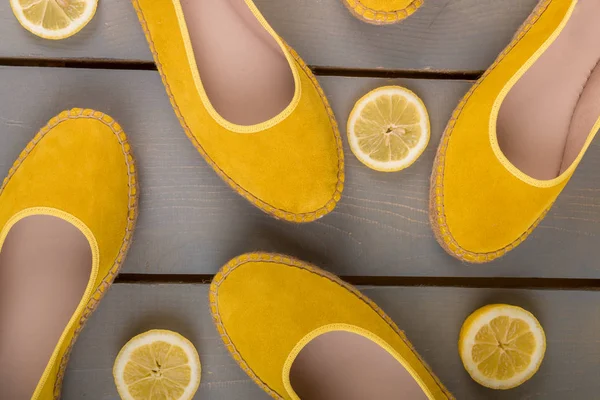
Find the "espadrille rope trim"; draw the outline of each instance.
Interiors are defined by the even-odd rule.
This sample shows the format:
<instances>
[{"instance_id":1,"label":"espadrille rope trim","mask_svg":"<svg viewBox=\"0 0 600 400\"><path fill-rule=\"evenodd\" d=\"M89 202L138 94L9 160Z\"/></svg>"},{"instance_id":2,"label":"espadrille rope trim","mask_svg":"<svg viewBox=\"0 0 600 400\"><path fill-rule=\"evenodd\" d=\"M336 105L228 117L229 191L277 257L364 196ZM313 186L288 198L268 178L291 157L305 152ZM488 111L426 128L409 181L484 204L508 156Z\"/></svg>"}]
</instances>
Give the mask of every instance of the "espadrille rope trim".
<instances>
[{"instance_id":1,"label":"espadrille rope trim","mask_svg":"<svg viewBox=\"0 0 600 400\"><path fill-rule=\"evenodd\" d=\"M35 136L27 145L11 168L0 189L0 196L21 165L47 133L64 121L72 119L86 118L98 120L110 128L120 143L127 167L129 194L126 232L118 255L111 268L89 300L75 328L72 339L61 358L58 372L54 386L53 395L55 400L59 399L65 372L72 348L77 338L91 314L97 307L101 299L114 280L123 262L130 245L138 213L138 192L137 173L131 148L121 127L114 119L103 113L89 109L74 108L63 112L51 119Z\"/></svg>"},{"instance_id":2,"label":"espadrille rope trim","mask_svg":"<svg viewBox=\"0 0 600 400\"><path fill-rule=\"evenodd\" d=\"M224 344L234 359L253 381L274 399L284 399L256 375L239 352L230 338L220 316L218 301L218 290L229 274L242 265L251 262L265 262L284 265L307 271L327 279L349 291L373 309L392 329L402 340L416 357L425 367L439 387L450 400L454 399L453 395L449 392L433 373L431 369L415 350L404 334L384 311L370 299L355 288L334 275L317 267L288 256L270 253L248 253L235 258L222 267L211 282L209 296L210 307L213 320Z\"/></svg>"},{"instance_id":3,"label":"espadrille rope trim","mask_svg":"<svg viewBox=\"0 0 600 400\"><path fill-rule=\"evenodd\" d=\"M382 11L371 8L363 4L361 0L342 0L346 6L354 16L366 22L374 24L390 24L398 22L407 18L419 9L423 4L425 0L414 0L403 9L391 11Z\"/></svg>"},{"instance_id":4,"label":"espadrille rope trim","mask_svg":"<svg viewBox=\"0 0 600 400\"><path fill-rule=\"evenodd\" d=\"M181 112L175 99L164 70L145 17L138 0L131 0L134 6L154 59L171 103L176 115L186 134L194 146L205 160L226 183L238 193L258 208L275 217L296 223L309 222L322 217L333 210L340 199L343 190L345 177L344 170L344 157L342 141L337 122L324 92L312 72L293 49L283 42L289 52L313 84L323 102L332 126L333 133L335 137L338 156L338 167L336 187L330 200L320 209L307 213L294 213L277 208L263 201L244 189L230 177L213 161L193 134Z\"/></svg>"},{"instance_id":5,"label":"espadrille rope trim","mask_svg":"<svg viewBox=\"0 0 600 400\"><path fill-rule=\"evenodd\" d=\"M491 66L471 88L461 100L454 112L443 134L434 163L430 186L430 222L436 238L442 247L450 254L462 261L473 263L483 263L491 261L504 255L522 243L545 217L551 206L547 208L535 222L513 242L503 248L496 251L484 253L473 252L463 249L453 237L447 224L444 209L444 174L446 153L453 130L466 104L477 88L522 39L547 9L552 0L542 0L536 7L532 13L519 29L510 44L504 49Z\"/></svg>"}]
</instances>

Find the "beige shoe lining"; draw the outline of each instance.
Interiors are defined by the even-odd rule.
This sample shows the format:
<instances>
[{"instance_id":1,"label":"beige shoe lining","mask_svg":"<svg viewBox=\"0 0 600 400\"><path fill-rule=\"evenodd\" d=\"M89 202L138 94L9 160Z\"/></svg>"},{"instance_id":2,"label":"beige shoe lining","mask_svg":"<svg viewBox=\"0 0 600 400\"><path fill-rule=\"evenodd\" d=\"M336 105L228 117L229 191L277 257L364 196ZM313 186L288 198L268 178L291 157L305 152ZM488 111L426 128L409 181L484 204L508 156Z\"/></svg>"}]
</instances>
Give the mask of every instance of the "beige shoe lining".
<instances>
[{"instance_id":1,"label":"beige shoe lining","mask_svg":"<svg viewBox=\"0 0 600 400\"><path fill-rule=\"evenodd\" d=\"M568 168L577 157L600 114L600 24L597 20L600 13L600 0L580 0L561 34L524 75L518 81L505 98L500 109L497 124L497 135L500 148L508 160L523 173L537 179L546 180L555 178Z\"/></svg>"},{"instance_id":2,"label":"beige shoe lining","mask_svg":"<svg viewBox=\"0 0 600 400\"><path fill-rule=\"evenodd\" d=\"M292 101L295 91L294 77L288 61L279 45L260 23L249 8L244 0L180 0L184 14L201 80L210 102L220 116L231 123L242 125L252 125L262 123L280 114Z\"/></svg>"},{"instance_id":3,"label":"beige shoe lining","mask_svg":"<svg viewBox=\"0 0 600 400\"><path fill-rule=\"evenodd\" d=\"M92 252L85 236L74 226L60 218L49 216L29 216L16 223L10 230L0 252L0 366L0 399L23 400L30 399L65 328L81 300L89 281L92 268Z\"/></svg>"},{"instance_id":4,"label":"beige shoe lining","mask_svg":"<svg viewBox=\"0 0 600 400\"><path fill-rule=\"evenodd\" d=\"M302 349L293 362L290 372L290 381L294 390L302 400L426 400L427 396L407 370L387 351L371 340L355 333L343 331L335 331L322 334L314 338Z\"/></svg>"}]
</instances>

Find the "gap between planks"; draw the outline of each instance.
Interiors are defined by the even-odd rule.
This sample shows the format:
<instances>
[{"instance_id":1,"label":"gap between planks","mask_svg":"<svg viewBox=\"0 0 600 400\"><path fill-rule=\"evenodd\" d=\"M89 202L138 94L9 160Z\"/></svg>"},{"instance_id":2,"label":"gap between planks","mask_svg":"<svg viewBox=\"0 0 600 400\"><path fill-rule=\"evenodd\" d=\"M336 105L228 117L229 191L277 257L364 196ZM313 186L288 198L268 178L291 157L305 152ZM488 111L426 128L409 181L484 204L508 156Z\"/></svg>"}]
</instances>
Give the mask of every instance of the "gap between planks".
<instances>
[{"instance_id":1,"label":"gap between planks","mask_svg":"<svg viewBox=\"0 0 600 400\"><path fill-rule=\"evenodd\" d=\"M584 290L591 291L600 291L600 279L541 278L499 277L439 277L391 276L340 276L341 279L355 286L417 287L450 287L473 288L508 289ZM210 274L150 274L122 273L115 280L115 284L209 284L215 276Z\"/></svg>"},{"instance_id":2,"label":"gap between planks","mask_svg":"<svg viewBox=\"0 0 600 400\"><path fill-rule=\"evenodd\" d=\"M316 76L331 76L365 78L380 78L393 79L402 78L406 79L451 80L458 80L475 81L482 75L483 71L470 71L436 70L427 69L421 70L400 70L378 69L360 69L319 66L309 66ZM146 61L126 61L106 59L57 59L35 58L0 58L0 66L25 67L75 68L82 69L130 70L153 71L157 70L155 63Z\"/></svg>"},{"instance_id":3,"label":"gap between planks","mask_svg":"<svg viewBox=\"0 0 600 400\"><path fill-rule=\"evenodd\" d=\"M492 278L472 277L422 277L406 276L402 277L374 276L342 276L343 281L359 286L416 287L450 287L506 289L587 290L600 291L600 279L537 278L501 277ZM332 76L365 78L449 80L458 80L475 81L482 75L483 71L408 70L361 69L315 66L310 66L316 76ZM106 59L57 59L35 58L0 58L0 66L23 67L71 68L80 69L127 70L156 71L156 66L153 62L143 61L125 61ZM139 274L123 273L115 279L115 284L209 284L215 275L207 274Z\"/></svg>"}]
</instances>

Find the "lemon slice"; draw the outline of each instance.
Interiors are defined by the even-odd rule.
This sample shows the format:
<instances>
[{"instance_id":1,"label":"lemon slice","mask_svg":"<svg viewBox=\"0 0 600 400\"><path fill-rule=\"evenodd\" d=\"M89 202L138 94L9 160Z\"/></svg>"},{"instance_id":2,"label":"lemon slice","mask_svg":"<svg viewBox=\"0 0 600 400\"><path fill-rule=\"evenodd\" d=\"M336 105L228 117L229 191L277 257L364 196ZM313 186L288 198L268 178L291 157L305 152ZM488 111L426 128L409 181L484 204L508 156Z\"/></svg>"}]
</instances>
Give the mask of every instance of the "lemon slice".
<instances>
[{"instance_id":1,"label":"lemon slice","mask_svg":"<svg viewBox=\"0 0 600 400\"><path fill-rule=\"evenodd\" d=\"M151 330L133 338L122 348L117 357L113 369L113 374L120 397L124 400L145 400L150 399L173 400L191 400L200 385L201 367L198 354L191 342L179 334L168 330Z\"/></svg>"},{"instance_id":2,"label":"lemon slice","mask_svg":"<svg viewBox=\"0 0 600 400\"><path fill-rule=\"evenodd\" d=\"M386 86L373 90L361 98L355 105L349 117L347 131L350 147L355 156L365 165L375 170L387 172L398 171L408 167L414 163L422 153L428 144L430 136L430 126L428 113L422 100L410 90L397 86Z\"/></svg>"},{"instance_id":3,"label":"lemon slice","mask_svg":"<svg viewBox=\"0 0 600 400\"><path fill-rule=\"evenodd\" d=\"M546 339L543 329L537 319L529 312L519 307L502 304L496 304L483 307L476 311L467 318L462 327L459 339L459 352L464 366L473 379L485 387L496 389L509 389L520 385L532 377L538 370L544 357L546 346Z\"/></svg>"},{"instance_id":4,"label":"lemon slice","mask_svg":"<svg viewBox=\"0 0 600 400\"><path fill-rule=\"evenodd\" d=\"M34 34L43 38L57 40L69 37L80 31L93 17L96 11L98 0L10 0L10 2L13 12L22 26Z\"/></svg>"}]
</instances>

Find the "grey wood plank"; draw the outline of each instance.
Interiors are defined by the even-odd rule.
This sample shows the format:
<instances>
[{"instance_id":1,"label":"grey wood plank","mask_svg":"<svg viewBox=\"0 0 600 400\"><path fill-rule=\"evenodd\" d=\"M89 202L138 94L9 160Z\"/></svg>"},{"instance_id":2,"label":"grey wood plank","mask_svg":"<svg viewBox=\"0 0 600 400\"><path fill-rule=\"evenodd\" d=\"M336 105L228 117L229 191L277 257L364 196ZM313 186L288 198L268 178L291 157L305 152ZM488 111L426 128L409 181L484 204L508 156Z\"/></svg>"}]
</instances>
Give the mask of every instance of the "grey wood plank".
<instances>
[{"instance_id":1,"label":"grey wood plank","mask_svg":"<svg viewBox=\"0 0 600 400\"><path fill-rule=\"evenodd\" d=\"M600 331L600 292L501 290L450 288L403 288L379 287L375 288L361 288L363 292L381 306L407 335L417 350L452 393L459 399L595 399L600 388L598 374L600 370L600 343L597 336ZM66 375L63 398L98 400L118 399L111 372L116 355L125 342L135 335L150 329L158 328L175 330L189 338L198 349L203 367L201 386L196 398L205 400L218 399L264 399L268 398L243 372L225 350L210 318L207 301L208 285L114 285L92 317L75 346ZM516 389L505 391L494 391L480 386L471 379L462 366L457 350L458 334L464 319L477 308L490 303L507 303L521 306L534 313L544 327L547 338L547 352L541 368L531 380Z\"/></svg>"},{"instance_id":2,"label":"grey wood plank","mask_svg":"<svg viewBox=\"0 0 600 400\"><path fill-rule=\"evenodd\" d=\"M516 30L533 8L538 0L427 0L422 9L401 24L383 27L366 24L352 17L339 0L256 0L257 5L271 24L311 65L356 68L460 70L484 70L508 42ZM130 0L100 0L97 17L84 30L74 37L56 42L39 39L22 29L12 14L8 0L0 3L0 57L79 58L88 58L150 61L151 57Z\"/></svg>"},{"instance_id":3,"label":"grey wood plank","mask_svg":"<svg viewBox=\"0 0 600 400\"><path fill-rule=\"evenodd\" d=\"M410 88L422 97L431 115L432 138L428 149L412 167L399 173L379 173L362 166L346 147L347 183L343 198L334 212L317 222L298 226L273 219L253 207L227 187L203 161L184 134L171 108L158 74L152 71L113 71L48 68L0 67L0 176L4 176L20 152L41 126L63 109L78 106L98 109L116 118L128 133L139 164L141 188L141 211L134 242L124 268L129 273L166 273L211 274L232 257L247 251L262 250L282 252L313 262L340 275L386 276L488 276L599 278L600 192L600 146L593 144L572 180L548 216L526 242L503 259L482 267L465 266L447 255L434 239L428 223L428 182L436 148L445 125L460 97L468 90L470 82L459 81L399 80L323 77L321 81L343 130L353 103L367 91L381 85L400 84Z\"/></svg>"}]
</instances>

